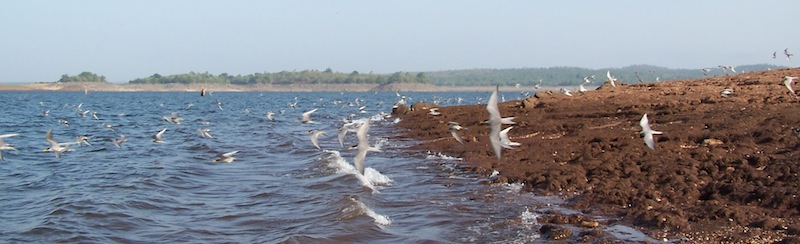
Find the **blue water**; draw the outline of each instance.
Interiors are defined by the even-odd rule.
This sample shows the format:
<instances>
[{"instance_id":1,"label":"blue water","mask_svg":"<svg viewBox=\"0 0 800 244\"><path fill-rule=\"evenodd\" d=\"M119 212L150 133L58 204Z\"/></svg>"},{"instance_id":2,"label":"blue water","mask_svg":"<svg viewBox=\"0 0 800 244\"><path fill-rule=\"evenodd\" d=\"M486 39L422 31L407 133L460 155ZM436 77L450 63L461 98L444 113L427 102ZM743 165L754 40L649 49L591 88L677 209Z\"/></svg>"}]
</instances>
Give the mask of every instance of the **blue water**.
<instances>
[{"instance_id":1,"label":"blue water","mask_svg":"<svg viewBox=\"0 0 800 244\"><path fill-rule=\"evenodd\" d=\"M431 153L406 151L415 141L396 139L395 119L375 115L391 112L391 107L398 99L395 93L319 93L219 92L203 97L196 93L163 92L0 92L3 113L0 117L0 134L19 133L4 140L19 150L4 150L0 172L0 242L72 242L95 243L124 242L180 242L203 243L229 242L304 243L335 242L460 242L487 243L530 242L538 239L537 211L544 211L531 194L520 192L519 185L484 185L474 176L458 171L458 160ZM357 119L372 117L369 142L382 148L382 152L369 152L366 159L367 173L362 177L352 167L353 151L343 149L336 138L337 130L345 117ZM407 93L409 103L422 100L447 105L478 103L487 99L489 92L465 93ZM50 146L43 137L50 128L57 142L73 142L78 135L88 135L91 146L74 145L59 158L43 149ZM217 153L239 150L233 163L211 163ZM307 130L324 130L328 134L320 138L322 150L312 146ZM301 113L314 108L319 110L311 116L314 124L300 124ZM166 127L163 143L152 143L151 135ZM174 112L184 120L175 125L162 119ZM129 139L118 148L110 142L123 134ZM354 132L347 135L345 146L357 144ZM199 128L208 128L213 138L201 138ZM275 112L275 122L265 118L266 111ZM97 120L89 113L81 117L81 111L96 111ZM287 106L296 101L296 110ZM111 125L115 132L103 125Z\"/></svg>"}]
</instances>

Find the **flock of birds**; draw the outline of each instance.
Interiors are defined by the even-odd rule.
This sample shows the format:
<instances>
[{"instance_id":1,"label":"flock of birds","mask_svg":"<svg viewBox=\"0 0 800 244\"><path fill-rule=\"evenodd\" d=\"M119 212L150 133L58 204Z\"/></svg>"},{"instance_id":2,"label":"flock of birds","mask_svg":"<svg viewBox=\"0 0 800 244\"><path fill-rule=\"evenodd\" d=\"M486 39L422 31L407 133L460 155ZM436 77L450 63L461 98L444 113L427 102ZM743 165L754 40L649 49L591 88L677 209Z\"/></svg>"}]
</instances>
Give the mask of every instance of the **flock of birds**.
<instances>
[{"instance_id":1,"label":"flock of birds","mask_svg":"<svg viewBox=\"0 0 800 244\"><path fill-rule=\"evenodd\" d=\"M501 158L502 148L512 148L521 144L511 141L507 135L513 126L501 129L502 125L514 125L513 117L502 117L498 108L499 85L491 94L487 103L486 108L490 116L484 123L490 126L489 140L493 151L497 158ZM364 162L367 152L380 152L380 148L369 145L367 138L370 119L353 120L343 119L344 124L339 129L338 138L340 146L345 147L344 140L347 132L355 132L359 144L345 148L349 150L358 150L353 162L356 168L363 176L364 172ZM60 158L63 153L70 151L72 146L82 144L91 145L86 135L78 136L76 141L66 142L59 142L54 140L51 128L45 135L45 139L50 146L43 151L48 152L53 152L56 158ZM648 148L655 150L653 135L664 134L659 131L655 131L650 128L647 114L643 114L639 122L642 129L640 134ZM450 121L447 126L454 139L464 145L460 132L466 129L456 122ZM211 162L218 163L230 163L237 159L233 156L240 151L232 151L218 154ZM2 152L6 150L17 150L12 144L6 143L4 139L19 135L12 133L0 135L0 160L4 160ZM309 130L310 141L316 148L321 149L318 138L327 134L322 130ZM785 76L783 82L785 86L796 99L797 95L793 87L794 81L799 77ZM301 124L311 124L315 123L310 116L318 110L316 108L302 113ZM164 128L151 136L153 143L164 143L163 136L168 129ZM180 124L182 120L175 112L168 116L164 116L163 120L173 124ZM112 143L118 148L128 139L122 134L119 138L112 139ZM606 82L616 88L616 78L608 71ZM210 129L200 127L199 132L202 137L211 138ZM406 97L396 93L400 100L393 106L405 105ZM730 96L734 91L726 87L720 94L724 97ZM436 116L441 114L437 108L431 108L428 114ZM264 114L270 120L274 120L275 113L269 111ZM589 83L594 77L584 77L584 83ZM562 88L561 92L568 96L572 96L569 91ZM788 60L792 56L786 48L784 52ZM106 128L114 131L113 126L103 123ZM89 110L80 113L81 117L85 117ZM296 107L296 102L287 104L292 108ZM581 92L587 91L581 83ZM380 115L385 118L391 116L383 113ZM50 111L44 111L42 115L47 116ZM97 119L96 113L92 112L92 116ZM69 124L64 119L61 124ZM217 106L222 109L220 101ZM363 113L364 107L358 109Z\"/></svg>"},{"instance_id":2,"label":"flock of birds","mask_svg":"<svg viewBox=\"0 0 800 244\"><path fill-rule=\"evenodd\" d=\"M511 141L508 136L508 132L513 126L501 130L502 124L517 124L513 121L514 117L507 117L505 118L501 116L498 107L498 99L499 85L492 93L488 101L486 108L489 114L489 119L483 122L490 125L489 139L492 149L497 159L501 159L502 148L512 149L514 145L519 147L520 143ZM655 150L654 135L661 135L663 132L653 130L650 126L647 112L640 119L639 124L642 129L639 133L643 139L646 146L652 150ZM451 121L447 123L449 131L454 139L461 144L464 144L461 134L462 130L467 129L456 122ZM784 76L783 81L784 85L795 98L798 98L793 87L794 80L799 77L788 76ZM616 87L615 81L618 81L607 71L607 81L612 87ZM724 88L720 96L727 97L733 94L733 90L729 88ZM438 108L431 108L429 114L434 115L439 115ZM562 88L561 92L565 95L572 96L569 91ZM586 77L584 82L588 83L595 77ZM787 54L787 58L792 54Z\"/></svg>"},{"instance_id":3,"label":"flock of birds","mask_svg":"<svg viewBox=\"0 0 800 244\"><path fill-rule=\"evenodd\" d=\"M356 169L363 175L365 171L365 160L367 152L380 152L380 148L369 144L367 134L370 127L370 118L352 120L355 115L351 113L350 118L342 118L344 125L339 128L338 140L340 145L348 150L357 150L353 162ZM53 138L53 129L49 129L43 138L50 146L42 151L53 153L55 157L60 159L65 152L74 151L73 146L83 144L91 146L88 135L78 136L75 141L59 142ZM4 160L3 152L8 150L19 151L14 145L4 140L20 134L14 133L0 135L0 160ZM217 154L211 163L231 163L238 159L233 156L240 151L236 150ZM298 122L302 124L315 124L311 117L319 109L315 108L301 114L301 118ZM309 130L311 143L320 150L319 136L327 135L321 130ZM169 115L163 116L162 120L175 125L181 124L183 120L176 111ZM153 143L159 144L165 142L164 137L169 128L164 128L150 136ZM348 132L355 132L358 141L356 145L345 147L345 137ZM123 142L128 141L124 134L117 138L111 138L112 142L117 148L121 148ZM199 128L198 132L202 138L213 138L209 128ZM76 107L80 118L85 118L91 110L81 110L81 104ZM269 121L275 121L275 113L269 111L264 114ZM392 116L382 112L375 116L384 119ZM68 126L69 122L65 119L59 119L57 123ZM398 104L405 104L406 97L396 94L401 98ZM113 126L103 123L104 127L116 132ZM287 105L291 108L296 108L297 100ZM49 116L50 110L42 111L42 116ZM365 113L365 105L359 108L359 113ZM91 111L92 116L97 120L99 120L95 112ZM217 105L221 111L223 105L218 100ZM342 103L338 99L333 104ZM187 108L191 108L194 104L189 104Z\"/></svg>"}]
</instances>

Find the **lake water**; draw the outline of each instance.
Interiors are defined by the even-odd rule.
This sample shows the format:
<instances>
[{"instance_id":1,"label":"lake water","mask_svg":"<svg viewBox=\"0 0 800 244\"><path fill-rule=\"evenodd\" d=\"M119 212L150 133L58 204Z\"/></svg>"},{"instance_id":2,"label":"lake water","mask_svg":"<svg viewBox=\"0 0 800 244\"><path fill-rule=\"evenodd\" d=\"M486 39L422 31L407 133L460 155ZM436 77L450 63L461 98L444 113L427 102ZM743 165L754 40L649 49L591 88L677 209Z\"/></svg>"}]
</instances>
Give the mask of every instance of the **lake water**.
<instances>
[{"instance_id":1,"label":"lake water","mask_svg":"<svg viewBox=\"0 0 800 244\"><path fill-rule=\"evenodd\" d=\"M125 92L0 92L3 113L0 117L0 134L18 133L4 140L19 150L2 150L4 159L0 165L0 242L71 242L94 243L125 242L161 243L170 242L212 243L224 242L297 243L343 242L390 242L525 243L540 240L536 218L542 212L560 208L556 204L541 203L544 198L520 191L520 185L483 185L477 177L459 171L457 159L434 153L410 152L405 149L415 141L393 139L398 133L394 117L384 118L379 113L390 113L392 105L399 100L395 93L363 93L341 92L320 93L218 92L202 97L197 93ZM367 169L362 177L352 165L355 150L346 150L338 142L336 128L342 126L341 118L370 118L369 143L381 147L382 152L369 152L365 160ZM447 93L407 93L409 103L422 100L446 105L482 103L491 92L451 92ZM74 142L79 135L88 135L91 145L74 145L58 159L52 152L43 152L49 145L44 138L50 128L57 142ZM237 150L234 163L211 163L217 154ZM324 130L328 134L320 137L321 150L311 145L308 130ZM314 124L300 124L301 113L315 108L319 110L311 116ZM165 128L163 143L154 143L150 136ZM179 125L165 121L174 111L183 120ZM111 141L124 134L128 140L118 148ZM348 133L345 146L357 144L355 133ZM209 128L213 139L200 136L199 128ZM267 110L276 113L274 122L265 117ZM295 110L287 105L297 102Z\"/></svg>"}]
</instances>

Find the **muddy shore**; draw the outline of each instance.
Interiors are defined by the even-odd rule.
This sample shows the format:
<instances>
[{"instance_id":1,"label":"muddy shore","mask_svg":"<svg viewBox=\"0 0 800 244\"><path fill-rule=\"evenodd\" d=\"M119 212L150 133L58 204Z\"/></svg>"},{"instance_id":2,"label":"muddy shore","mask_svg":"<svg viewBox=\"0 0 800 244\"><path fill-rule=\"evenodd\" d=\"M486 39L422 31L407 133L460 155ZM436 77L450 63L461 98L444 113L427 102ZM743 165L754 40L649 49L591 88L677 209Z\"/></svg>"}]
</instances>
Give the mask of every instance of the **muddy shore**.
<instances>
[{"instance_id":1,"label":"muddy shore","mask_svg":"<svg viewBox=\"0 0 800 244\"><path fill-rule=\"evenodd\" d=\"M561 196L574 208L589 216L610 216L605 224L622 223L635 226L656 239L681 240L692 243L770 243L774 242L799 243L800 225L800 99L783 85L782 76L800 76L800 69L794 68L693 80L682 80L657 83L604 85L595 90L570 96L555 92L539 92L536 97L499 103L502 117L515 117L513 128L508 134L511 140L522 144L512 149L504 149L500 161L494 156L488 141L489 127L480 123L489 117L484 105L440 107L438 116L428 114L428 108L439 106L434 104L415 104L413 112L402 108L396 111L402 120L398 125L407 130L403 136L421 141L413 150L438 152L462 158L465 170L487 178L495 169L500 174L491 181L524 183L525 189L537 194ZM651 128L664 133L655 137L655 150L648 149L639 135L639 120L648 113ZM447 125L450 120L468 128L461 133L465 143L460 145L450 134ZM586 236L576 233L571 235L572 241L580 241ZM734 90L730 96L720 95L725 88ZM492 90L486 89L487 99Z\"/></svg>"}]
</instances>

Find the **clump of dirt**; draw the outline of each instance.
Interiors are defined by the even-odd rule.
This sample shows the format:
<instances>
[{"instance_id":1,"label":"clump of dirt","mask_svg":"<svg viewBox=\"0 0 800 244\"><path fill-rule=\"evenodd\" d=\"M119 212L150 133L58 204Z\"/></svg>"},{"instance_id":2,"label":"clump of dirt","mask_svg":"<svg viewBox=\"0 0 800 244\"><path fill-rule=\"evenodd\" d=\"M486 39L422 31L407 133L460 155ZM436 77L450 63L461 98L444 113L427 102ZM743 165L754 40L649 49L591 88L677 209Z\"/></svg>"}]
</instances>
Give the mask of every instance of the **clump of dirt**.
<instances>
[{"instance_id":1,"label":"clump of dirt","mask_svg":"<svg viewBox=\"0 0 800 244\"><path fill-rule=\"evenodd\" d=\"M522 144L512 149L504 149L500 161L495 156L488 139L489 126L480 123L489 117L484 105L439 107L440 116L430 115L427 109L418 109L397 115L403 119L399 126L408 129L404 136L422 141L414 149L435 151L463 158L469 170L486 177L496 169L505 181L524 183L528 190L545 195L559 195L569 199L570 206L588 214L612 214L627 222L656 234L700 238L724 235L725 231L742 230L782 238L797 238L800 221L800 99L783 85L782 76L800 76L800 69L795 68L692 80L616 86L568 96L558 93L540 92L532 99L499 103L502 117L515 117L513 127L508 134L511 140ZM655 151L648 148L640 137L640 120L644 113L648 115L651 128L664 134L655 136ZM469 129L462 131L464 146L451 137L447 125L451 120ZM722 96L721 92L727 88L734 90L732 95ZM736 234L743 241L753 240L746 235Z\"/></svg>"}]
</instances>

